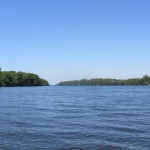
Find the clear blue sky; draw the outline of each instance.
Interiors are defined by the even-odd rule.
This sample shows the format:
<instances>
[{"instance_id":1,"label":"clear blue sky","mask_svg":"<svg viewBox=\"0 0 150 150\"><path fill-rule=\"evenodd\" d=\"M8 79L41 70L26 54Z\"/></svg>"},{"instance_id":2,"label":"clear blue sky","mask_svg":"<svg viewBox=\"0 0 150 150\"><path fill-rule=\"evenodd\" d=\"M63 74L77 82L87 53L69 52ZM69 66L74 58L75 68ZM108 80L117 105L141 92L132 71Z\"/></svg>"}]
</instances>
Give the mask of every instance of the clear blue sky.
<instances>
[{"instance_id":1,"label":"clear blue sky","mask_svg":"<svg viewBox=\"0 0 150 150\"><path fill-rule=\"evenodd\" d=\"M0 65L3 70L13 70L18 71L33 72L46 79L53 84L60 81L87 78L97 78L101 77L118 78L141 77L146 74L150 75L150 0L0 0Z\"/></svg>"}]
</instances>

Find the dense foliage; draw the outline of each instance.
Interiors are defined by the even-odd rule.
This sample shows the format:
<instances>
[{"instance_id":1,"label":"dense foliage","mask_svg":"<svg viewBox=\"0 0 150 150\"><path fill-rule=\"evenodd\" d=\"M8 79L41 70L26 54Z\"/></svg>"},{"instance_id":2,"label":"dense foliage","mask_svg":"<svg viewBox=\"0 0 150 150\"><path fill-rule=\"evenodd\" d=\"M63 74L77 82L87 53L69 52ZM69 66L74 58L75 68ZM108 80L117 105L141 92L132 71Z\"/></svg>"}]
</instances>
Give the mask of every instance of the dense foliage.
<instances>
[{"instance_id":1,"label":"dense foliage","mask_svg":"<svg viewBox=\"0 0 150 150\"><path fill-rule=\"evenodd\" d=\"M45 80L40 78L39 77L38 75L30 73L19 72L11 71L3 71L5 72L0 72L0 86L47 86L49 85L48 81Z\"/></svg>"},{"instance_id":2,"label":"dense foliage","mask_svg":"<svg viewBox=\"0 0 150 150\"><path fill-rule=\"evenodd\" d=\"M69 81L61 82L58 84L56 85L65 86L86 86L91 85L96 86L94 85L98 86L107 85L113 85L111 86L116 85L143 85L147 86L148 84L150 87L150 77L146 75L142 78L136 78L124 80L114 79L109 79L105 78L107 79L100 78L87 80L85 79L79 80Z\"/></svg>"}]
</instances>

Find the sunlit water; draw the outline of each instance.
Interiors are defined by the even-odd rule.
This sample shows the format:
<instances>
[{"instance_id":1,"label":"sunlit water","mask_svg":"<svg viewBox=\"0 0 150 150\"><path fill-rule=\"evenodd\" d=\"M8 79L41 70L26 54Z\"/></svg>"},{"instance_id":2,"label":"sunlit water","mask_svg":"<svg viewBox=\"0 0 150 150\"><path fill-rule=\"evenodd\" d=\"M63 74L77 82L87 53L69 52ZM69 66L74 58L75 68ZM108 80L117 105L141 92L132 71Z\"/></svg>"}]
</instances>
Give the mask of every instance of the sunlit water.
<instances>
[{"instance_id":1,"label":"sunlit water","mask_svg":"<svg viewBox=\"0 0 150 150\"><path fill-rule=\"evenodd\" d=\"M119 86L113 87L107 86L97 87L99 86L79 87L65 87L54 86L50 87L20 87L0 88L0 150L52 150L93 150L150 150L150 87L137 87L135 86L131 87Z\"/></svg>"}]
</instances>

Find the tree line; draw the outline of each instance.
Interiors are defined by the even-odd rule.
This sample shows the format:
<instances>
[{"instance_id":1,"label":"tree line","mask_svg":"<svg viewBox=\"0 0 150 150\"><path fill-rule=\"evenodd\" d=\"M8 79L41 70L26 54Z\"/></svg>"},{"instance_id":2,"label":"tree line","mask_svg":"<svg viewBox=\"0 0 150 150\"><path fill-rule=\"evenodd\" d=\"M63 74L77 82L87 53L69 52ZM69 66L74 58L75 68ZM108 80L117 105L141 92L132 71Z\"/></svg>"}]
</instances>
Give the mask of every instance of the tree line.
<instances>
[{"instance_id":1,"label":"tree line","mask_svg":"<svg viewBox=\"0 0 150 150\"><path fill-rule=\"evenodd\" d=\"M56 85L63 86L92 86L90 85L95 86L100 86L107 85L111 86L124 85L132 85L141 86L139 85L144 86L150 86L150 77L148 75L144 75L146 76L143 76L143 78L134 78L125 80L117 79L101 78L92 79L88 80L84 79L80 80L68 81L61 82Z\"/></svg>"},{"instance_id":2,"label":"tree line","mask_svg":"<svg viewBox=\"0 0 150 150\"><path fill-rule=\"evenodd\" d=\"M0 87L7 86L47 86L49 85L48 81L45 80L40 78L39 77L38 75L31 73L20 72L10 71L2 71L4 72L0 72Z\"/></svg>"}]
</instances>

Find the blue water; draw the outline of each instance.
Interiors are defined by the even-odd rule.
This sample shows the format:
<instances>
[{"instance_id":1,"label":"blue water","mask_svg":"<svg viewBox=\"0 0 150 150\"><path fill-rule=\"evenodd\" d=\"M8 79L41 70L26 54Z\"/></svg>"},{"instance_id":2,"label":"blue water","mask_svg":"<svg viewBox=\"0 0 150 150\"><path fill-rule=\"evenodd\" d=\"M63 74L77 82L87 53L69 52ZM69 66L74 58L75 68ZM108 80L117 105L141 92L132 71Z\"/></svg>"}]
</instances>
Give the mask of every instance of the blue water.
<instances>
[{"instance_id":1,"label":"blue water","mask_svg":"<svg viewBox=\"0 0 150 150\"><path fill-rule=\"evenodd\" d=\"M0 88L0 150L67 150L150 150L150 87L139 87L133 86L129 87L121 86L111 87L113 86L91 87L66 87L53 86L49 87L20 87Z\"/></svg>"}]
</instances>

